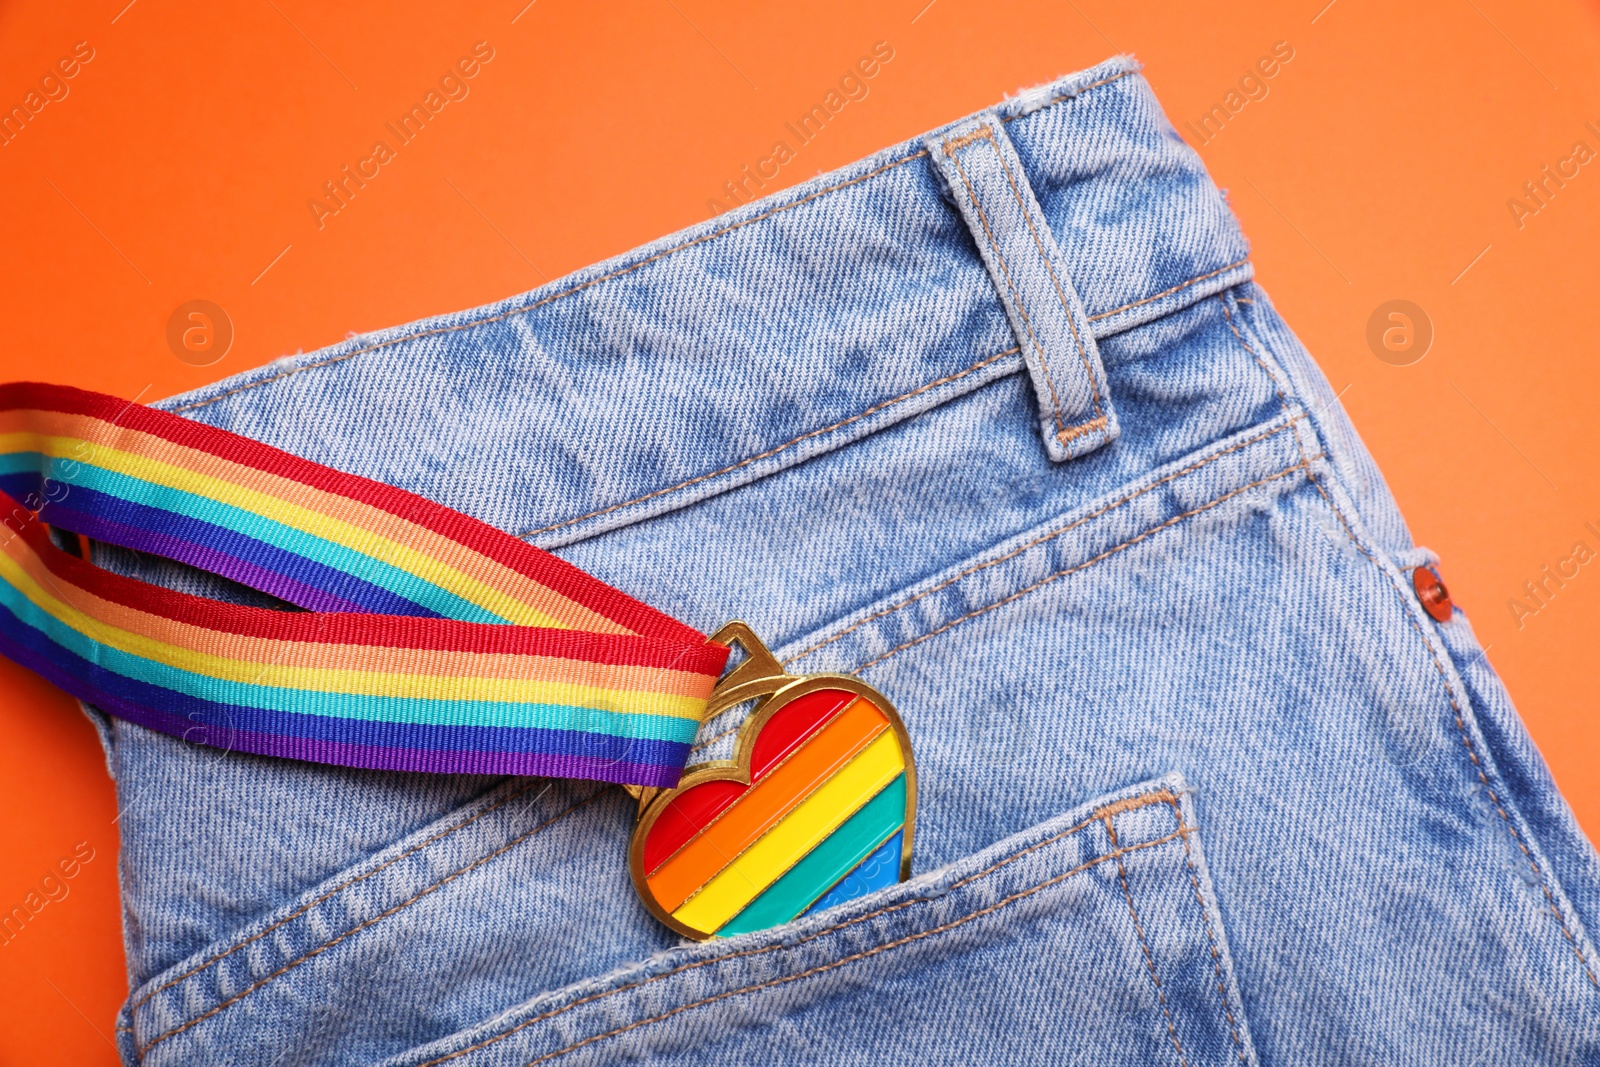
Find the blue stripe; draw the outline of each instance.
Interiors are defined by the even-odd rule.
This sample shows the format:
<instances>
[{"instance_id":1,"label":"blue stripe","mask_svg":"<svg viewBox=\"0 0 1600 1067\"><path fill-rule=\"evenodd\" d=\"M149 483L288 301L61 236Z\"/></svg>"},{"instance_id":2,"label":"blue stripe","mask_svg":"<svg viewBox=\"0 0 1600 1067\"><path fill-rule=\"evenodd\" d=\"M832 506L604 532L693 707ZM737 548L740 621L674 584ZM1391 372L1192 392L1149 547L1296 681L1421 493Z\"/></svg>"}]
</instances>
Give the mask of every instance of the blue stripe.
<instances>
[{"instance_id":1,"label":"blue stripe","mask_svg":"<svg viewBox=\"0 0 1600 1067\"><path fill-rule=\"evenodd\" d=\"M688 756L690 742L623 737L560 729L377 722L300 713L285 713L210 701L123 676L65 650L0 607L0 635L7 657L29 666L75 696L93 703L101 694L164 712L192 723L196 734L206 734L204 743L226 748L227 731L235 730L338 743L440 751L538 753L682 768Z\"/></svg>"},{"instance_id":2,"label":"blue stripe","mask_svg":"<svg viewBox=\"0 0 1600 1067\"><path fill-rule=\"evenodd\" d=\"M894 835L812 905L804 914L809 916L875 891L897 884L900 880L903 840L903 830Z\"/></svg>"},{"instance_id":3,"label":"blue stripe","mask_svg":"<svg viewBox=\"0 0 1600 1067\"><path fill-rule=\"evenodd\" d=\"M56 519L51 513L59 508L83 513L100 520L118 523L178 538L263 568L353 603L370 612L393 615L439 617L438 613L348 573L221 526L128 501L82 486L73 488L65 500L46 507L40 518L54 525Z\"/></svg>"},{"instance_id":4,"label":"blue stripe","mask_svg":"<svg viewBox=\"0 0 1600 1067\"><path fill-rule=\"evenodd\" d=\"M190 492L128 476L81 461L73 479L67 484L69 501L74 490L86 487L123 501L140 503L150 508L215 524L349 573L434 610L446 617L472 622L504 623L508 620L407 571L359 551L262 516L257 513ZM3 457L8 467L17 467L30 460L36 472L53 461L39 453L11 453Z\"/></svg>"}]
</instances>

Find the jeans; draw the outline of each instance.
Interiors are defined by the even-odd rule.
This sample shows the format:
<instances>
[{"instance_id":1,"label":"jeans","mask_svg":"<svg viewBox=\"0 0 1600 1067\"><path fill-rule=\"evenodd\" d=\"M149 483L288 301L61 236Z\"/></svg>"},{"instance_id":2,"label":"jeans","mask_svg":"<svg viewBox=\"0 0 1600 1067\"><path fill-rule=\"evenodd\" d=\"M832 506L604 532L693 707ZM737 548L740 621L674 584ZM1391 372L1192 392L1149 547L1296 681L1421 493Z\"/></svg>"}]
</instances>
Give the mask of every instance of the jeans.
<instances>
[{"instance_id":1,"label":"jeans","mask_svg":"<svg viewBox=\"0 0 1600 1067\"><path fill-rule=\"evenodd\" d=\"M528 294L282 360L160 406L431 498L524 537L703 631L746 618L792 672L858 672L905 717L918 766L912 879L768 930L695 945L649 916L628 881L633 799L599 783L361 771L222 751L97 717L118 786L130 997L117 1034L126 1063L493 1065L618 1063L1600 1064L1600 868L1461 613L1437 623L1412 592L1412 571L1429 565L1323 376L1252 280L1248 250L1223 199L1128 60L1120 58ZM261 597L156 557L95 546L97 564L224 600ZM693 759L728 757L742 708L704 723Z\"/></svg>"}]
</instances>

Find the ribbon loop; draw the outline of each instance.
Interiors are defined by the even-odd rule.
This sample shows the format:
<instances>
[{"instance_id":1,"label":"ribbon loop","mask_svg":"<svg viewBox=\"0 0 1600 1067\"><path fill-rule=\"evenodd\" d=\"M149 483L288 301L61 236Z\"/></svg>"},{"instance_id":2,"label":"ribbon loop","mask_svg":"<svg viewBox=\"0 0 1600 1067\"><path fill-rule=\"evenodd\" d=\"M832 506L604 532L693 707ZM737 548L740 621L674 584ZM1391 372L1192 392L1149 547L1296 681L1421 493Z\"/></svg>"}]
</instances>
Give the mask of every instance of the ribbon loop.
<instances>
[{"instance_id":1,"label":"ribbon loop","mask_svg":"<svg viewBox=\"0 0 1600 1067\"><path fill-rule=\"evenodd\" d=\"M255 753L371 768L580 777L645 786L675 786L729 649L535 546L420 496L311 462L241 436L112 397L60 386L23 383L0 386L0 652L108 713L162 732ZM54 546L43 525L178 560L278 597L305 611L278 611L219 603L110 573Z\"/></svg>"}]
</instances>

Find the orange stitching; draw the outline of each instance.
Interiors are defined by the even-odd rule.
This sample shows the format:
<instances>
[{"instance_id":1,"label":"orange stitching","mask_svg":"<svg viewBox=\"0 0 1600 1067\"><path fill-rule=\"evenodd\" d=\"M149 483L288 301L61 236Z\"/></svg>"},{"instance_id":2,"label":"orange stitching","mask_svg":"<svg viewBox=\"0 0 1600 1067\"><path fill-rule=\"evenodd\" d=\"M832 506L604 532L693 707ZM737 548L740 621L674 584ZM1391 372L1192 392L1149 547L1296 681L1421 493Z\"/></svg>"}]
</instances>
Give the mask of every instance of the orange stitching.
<instances>
[{"instance_id":1,"label":"orange stitching","mask_svg":"<svg viewBox=\"0 0 1600 1067\"><path fill-rule=\"evenodd\" d=\"M565 527L666 494L678 491L769 457L809 438L831 432L892 405L981 369L1004 357L1020 353L1020 347L1013 347L958 372L933 381L899 396L889 399L833 424L801 435L772 449L717 470L662 489L555 524L517 534L522 539ZM1161 298L1249 262L1247 258L1186 281L1161 292L1100 314L1087 316L1092 322ZM1066 432L1073 435L1101 428L1106 424L1105 420L1097 420L1077 428L1069 428Z\"/></svg>"},{"instance_id":2,"label":"orange stitching","mask_svg":"<svg viewBox=\"0 0 1600 1067\"><path fill-rule=\"evenodd\" d=\"M1244 492L1302 469L1308 469L1308 461L1304 461L1231 491L1213 500L1165 521L1085 562L1052 574L992 604L965 614L892 649L858 667L857 672L863 672L869 668L906 649L938 635L964 622L1010 603L1037 589L1058 579L1084 570L1194 515L1215 507ZM1320 454L1311 458L1321 458Z\"/></svg>"},{"instance_id":3,"label":"orange stitching","mask_svg":"<svg viewBox=\"0 0 1600 1067\"><path fill-rule=\"evenodd\" d=\"M534 1067L582 1047L708 1004L734 996L759 991L819 974L949 930L992 913L1017 901L1058 884L1109 859L1120 861L1122 855L1162 845L1187 833L1186 829L1180 829L1159 839L1131 846L1088 861L1071 870L1004 898L994 904L936 927L810 968L803 972L732 990L728 990L601 1034L597 1034L529 1062L525 1067Z\"/></svg>"},{"instance_id":4,"label":"orange stitching","mask_svg":"<svg viewBox=\"0 0 1600 1067\"><path fill-rule=\"evenodd\" d=\"M1437 652L1412 614L1406 595L1396 579L1385 570L1375 555L1357 538L1347 518L1307 465L1308 478L1340 521L1352 545L1376 566L1402 601L1402 614L1422 641L1439 675L1454 714L1454 719L1470 760L1495 809L1515 843L1526 859L1537 878L1551 911L1592 986L1600 991L1600 981L1571 930L1542 870L1510 818L1487 776L1464 723L1464 713ZM1225 297L1219 294L1228 324L1246 352L1250 354L1273 383L1281 401L1287 408L1287 401L1276 377L1239 330Z\"/></svg>"},{"instance_id":5,"label":"orange stitching","mask_svg":"<svg viewBox=\"0 0 1600 1067\"><path fill-rule=\"evenodd\" d=\"M1040 544L1062 535L1169 482L1219 460L1225 456L1289 429L1288 423L1247 439L1171 473L1065 525L1040 536L1001 556L971 566L942 583L873 614L813 645L784 661L785 667L806 657L863 626L942 590L974 573L1003 563Z\"/></svg>"},{"instance_id":6,"label":"orange stitching","mask_svg":"<svg viewBox=\"0 0 1600 1067\"><path fill-rule=\"evenodd\" d=\"M681 965L663 973L583 997L536 1017L529 1018L504 1031L475 1044L418 1066L431 1067L498 1042L530 1026L584 1005L644 986L703 966L795 947L885 914L926 902L928 898L916 898L881 908L820 930L792 942L767 945L709 957ZM1087 819L1052 836L1000 859L987 867L952 883L948 890L957 889L984 877L1023 856L1081 831L1098 820L1105 809L1099 809ZM1170 791L1163 789L1130 800L1142 800L1142 805L1173 800ZM1171 837L1134 847L1147 847L1165 842Z\"/></svg>"},{"instance_id":7,"label":"orange stitching","mask_svg":"<svg viewBox=\"0 0 1600 1067\"><path fill-rule=\"evenodd\" d=\"M1131 309L1157 300L1195 284L1237 268L1250 262L1248 256L1210 272L1194 277L1160 292L1104 312L1087 316L1091 322L1107 318Z\"/></svg>"},{"instance_id":8,"label":"orange stitching","mask_svg":"<svg viewBox=\"0 0 1600 1067\"><path fill-rule=\"evenodd\" d=\"M680 1013L737 995L759 991L819 974L949 930L992 913L1017 901L1058 884L1113 857L1120 864L1122 855L1162 845L1187 833L1183 828L1160 839L1136 845L1090 860L1069 871L1011 895L978 911L941 925L876 947L815 966L803 972L724 992L577 1042L529 1062L525 1067L534 1067L592 1043L615 1036L630 1030L664 1020Z\"/></svg>"},{"instance_id":9,"label":"orange stitching","mask_svg":"<svg viewBox=\"0 0 1600 1067\"><path fill-rule=\"evenodd\" d=\"M1113 817L1108 814L1103 819L1109 839L1113 847L1111 855L1115 856L1119 877L1124 894L1158 999L1166 1024L1170 1039L1176 1051L1182 1067L1188 1067L1188 1063L1180 1042L1168 1003L1160 980L1149 944L1136 910L1125 866L1121 857ZM1179 816L1180 833L1183 826L1181 810Z\"/></svg>"},{"instance_id":10,"label":"orange stitching","mask_svg":"<svg viewBox=\"0 0 1600 1067\"><path fill-rule=\"evenodd\" d=\"M314 363L295 367L271 377L251 382L204 400L176 408L176 412L189 411L218 402L238 393L277 381L302 371L319 368L362 354L408 341L491 323L524 313L597 284L622 276L667 256L811 201L821 196L855 184L928 154L925 149L911 155L888 163L871 172L817 191L789 204L780 205L758 216L732 224L722 229L665 250L639 262L545 298L532 305L450 327L443 327L407 335ZM1114 75L1055 98L1034 110L1039 111L1125 77L1140 73L1135 69ZM1009 123L1022 116L1012 116L1002 121Z\"/></svg>"},{"instance_id":11,"label":"orange stitching","mask_svg":"<svg viewBox=\"0 0 1600 1067\"><path fill-rule=\"evenodd\" d=\"M1005 276L1006 282L1030 340L1039 356L1051 397L1058 433L1065 431L1060 404L1049 368L1047 356L1032 329L1031 322L1005 259L999 248L977 195L961 159L946 151L959 172L973 206L979 218L991 251Z\"/></svg>"},{"instance_id":12,"label":"orange stitching","mask_svg":"<svg viewBox=\"0 0 1600 1067\"><path fill-rule=\"evenodd\" d=\"M499 1034L493 1035L473 1045L419 1065L417 1067L432 1067L498 1042L528 1027L583 1005L643 986L701 966L793 947L889 912L928 901L922 898L886 907L837 925L824 929L790 944L777 944L704 959L640 981L585 997L536 1017L530 1018ZM821 968L826 969L939 932L986 914L1111 858L1110 853L1096 858L1046 882L1014 895L984 909L934 929L880 946L863 954L835 960ZM1080 831L1098 820L1097 814L1072 828L1002 860L984 870L953 883L951 889L959 888L1028 852ZM1129 847L1124 851L1129 852L1158 846L1191 831L1181 828L1159 839ZM727 991L717 996L683 1006L668 1015L700 1006L713 1000L757 989L765 985ZM816 973L817 968L776 981L790 981ZM664 1016L638 1021L623 1029L659 1021ZM575 1045L547 1055L545 1059L563 1054L579 1046ZM593 1041L622 1032L618 1030L587 1039ZM1160 802L1167 793L1151 794L1151 802Z\"/></svg>"},{"instance_id":13,"label":"orange stitching","mask_svg":"<svg viewBox=\"0 0 1600 1067\"><path fill-rule=\"evenodd\" d=\"M1177 804L1177 797L1169 790L1164 788L1147 794L1138 794L1115 801L1095 810L1094 817L1103 820L1129 811L1138 810L1156 803L1165 803L1171 806ZM1181 826L1182 820L1181 809L1173 807Z\"/></svg>"},{"instance_id":14,"label":"orange stitching","mask_svg":"<svg viewBox=\"0 0 1600 1067\"><path fill-rule=\"evenodd\" d=\"M1077 347L1083 367L1091 386L1093 405L1097 419L1074 429L1073 438L1107 425L1107 419L1103 413L1100 398L1100 384L1091 368L1086 349L1076 324L1075 318L1053 264L1040 238L1030 211L1021 195L1016 178L996 140L992 140L996 154L1005 172L1019 208L1023 215L1037 250L1047 269ZM1064 441L1070 438L1060 438Z\"/></svg>"},{"instance_id":15,"label":"orange stitching","mask_svg":"<svg viewBox=\"0 0 1600 1067\"><path fill-rule=\"evenodd\" d=\"M1057 439L1065 443L1084 435L1105 428L1108 424L1108 418L1102 415L1089 421L1063 430L1057 434ZM1095 404L1098 408L1098 399Z\"/></svg>"},{"instance_id":16,"label":"orange stitching","mask_svg":"<svg viewBox=\"0 0 1600 1067\"><path fill-rule=\"evenodd\" d=\"M457 832L531 790L540 781L534 780L490 806L437 833L378 866L344 881L299 909L267 927L258 933L235 944L153 990L130 1005L130 1011L137 1010L158 994L206 969L235 952L266 936L355 884L376 874L423 849Z\"/></svg>"},{"instance_id":17,"label":"orange stitching","mask_svg":"<svg viewBox=\"0 0 1600 1067\"><path fill-rule=\"evenodd\" d=\"M246 997L283 974L367 928L400 911L465 874L490 861L605 794L606 790L599 790L531 829L499 848L462 867L419 891L408 899L380 913L309 951L198 1016L158 1035L137 1052L141 1058L158 1044L189 1029Z\"/></svg>"},{"instance_id":18,"label":"orange stitching","mask_svg":"<svg viewBox=\"0 0 1600 1067\"><path fill-rule=\"evenodd\" d=\"M676 492L767 458L813 437L829 433L905 400L979 370L1007 356L1020 353L1020 347L1013 347L960 371L925 384L904 394L889 399L833 424L808 432L765 452L752 456L723 468L641 496L544 527L522 532L515 536L526 538L563 528L670 493ZM1161 292L1100 314L1087 316L1092 322L1161 298L1249 262L1247 258L1186 281ZM1105 422L1085 424L1079 432L1087 432L1103 427Z\"/></svg>"},{"instance_id":19,"label":"orange stitching","mask_svg":"<svg viewBox=\"0 0 1600 1067\"><path fill-rule=\"evenodd\" d=\"M937 387L978 371L1003 358L1020 352L1020 347L1013 347L982 360L962 370L924 384L908 392L881 402L853 415L821 428L809 431L785 443L715 471L692 478L672 486L652 491L636 498L596 510L583 515L548 526L516 534L522 539L555 530L646 501L655 497L675 492L767 458L811 438L831 432Z\"/></svg>"},{"instance_id":20,"label":"orange stitching","mask_svg":"<svg viewBox=\"0 0 1600 1067\"><path fill-rule=\"evenodd\" d=\"M948 139L942 143L942 147L946 155L953 158L956 151L980 140L988 139L992 141L992 134L986 126L982 126L977 129L964 135Z\"/></svg>"},{"instance_id":21,"label":"orange stitching","mask_svg":"<svg viewBox=\"0 0 1600 1067\"><path fill-rule=\"evenodd\" d=\"M1225 320L1247 353L1251 355L1262 372L1272 385L1279 400L1282 413L1288 414L1290 407L1285 391L1275 375L1270 371L1263 360L1246 342L1234 322L1226 294L1218 294L1218 299L1223 309ZM1304 460L1306 456L1305 446L1296 423L1295 430L1296 446ZM1308 469L1308 476L1315 485L1317 480ZM1353 534L1347 524L1346 533L1354 540ZM1319 485L1319 492L1331 506L1326 493L1322 493Z\"/></svg>"},{"instance_id":22,"label":"orange stitching","mask_svg":"<svg viewBox=\"0 0 1600 1067\"><path fill-rule=\"evenodd\" d=\"M1199 907L1214 963L1218 991L1236 1048L1236 1054L1241 1063L1248 1063L1237 1021L1232 1010L1223 972L1220 953L1208 910L1201 892L1193 856L1188 837L1183 838L1186 861L1195 898ZM1174 799L1173 804L1181 825L1183 821L1182 813Z\"/></svg>"}]
</instances>

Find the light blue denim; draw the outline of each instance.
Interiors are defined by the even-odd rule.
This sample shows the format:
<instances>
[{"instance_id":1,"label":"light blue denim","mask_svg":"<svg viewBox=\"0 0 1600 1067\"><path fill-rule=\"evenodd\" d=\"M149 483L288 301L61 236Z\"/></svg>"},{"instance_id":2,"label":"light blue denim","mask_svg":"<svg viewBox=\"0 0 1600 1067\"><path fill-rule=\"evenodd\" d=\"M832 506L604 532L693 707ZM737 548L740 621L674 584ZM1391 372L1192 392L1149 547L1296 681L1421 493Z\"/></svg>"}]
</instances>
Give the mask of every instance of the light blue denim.
<instances>
[{"instance_id":1,"label":"light blue denim","mask_svg":"<svg viewBox=\"0 0 1600 1067\"><path fill-rule=\"evenodd\" d=\"M1416 545L1323 376L1252 281L1247 248L1223 199L1128 60L1118 59L528 294L280 361L162 405L335 467L401 486L521 535L702 630L747 618L794 671L857 671L895 701L913 737L920 784L913 879L773 930L702 944L685 943L650 917L631 890L625 859L635 806L621 790L585 782L384 774L252 757L103 722L120 797L129 998L118 1032L127 1063L489 1065L578 1064L1600 1064L1600 981L1591 933L1600 921L1600 868L1461 614L1440 625L1418 604L1409 575L1434 557ZM221 597L244 593L159 560L100 547L99 563ZM738 710L704 725L700 757L726 756Z\"/></svg>"}]
</instances>

